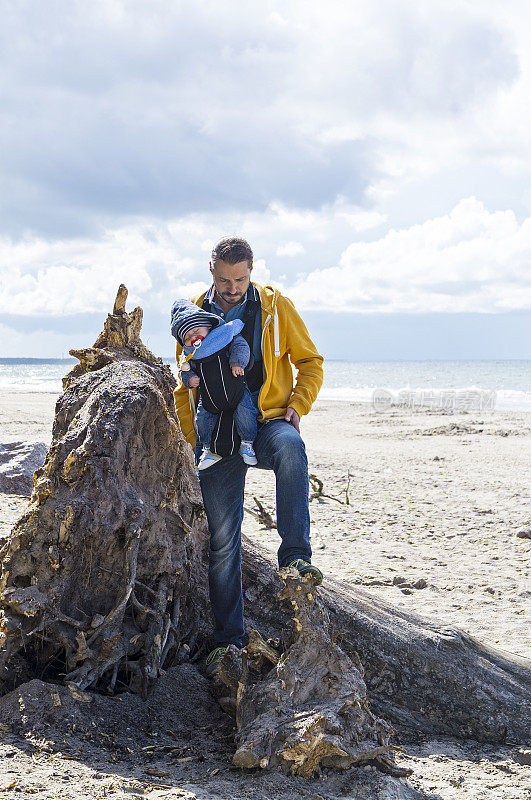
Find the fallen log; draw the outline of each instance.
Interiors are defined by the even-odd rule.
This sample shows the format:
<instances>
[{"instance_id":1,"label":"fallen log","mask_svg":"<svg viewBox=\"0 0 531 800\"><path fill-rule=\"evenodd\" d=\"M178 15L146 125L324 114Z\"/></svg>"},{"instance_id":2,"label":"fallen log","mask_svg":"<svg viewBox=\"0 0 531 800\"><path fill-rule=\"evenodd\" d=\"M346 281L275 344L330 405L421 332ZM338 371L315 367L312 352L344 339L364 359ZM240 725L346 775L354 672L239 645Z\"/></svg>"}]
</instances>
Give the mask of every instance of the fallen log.
<instances>
[{"instance_id":1,"label":"fallen log","mask_svg":"<svg viewBox=\"0 0 531 800\"><path fill-rule=\"evenodd\" d=\"M404 737L448 735L496 743L522 743L528 741L531 722L531 661L492 649L464 632L396 607L363 591L327 577L320 589L320 595L328 610L335 640L351 658L359 656L372 707L399 729ZM272 604L270 598L282 590L278 575L265 565L263 552L244 536L243 551L243 573L247 626L259 629L264 636L273 636L275 631L289 623L289 616L283 608Z\"/></svg>"}]
</instances>

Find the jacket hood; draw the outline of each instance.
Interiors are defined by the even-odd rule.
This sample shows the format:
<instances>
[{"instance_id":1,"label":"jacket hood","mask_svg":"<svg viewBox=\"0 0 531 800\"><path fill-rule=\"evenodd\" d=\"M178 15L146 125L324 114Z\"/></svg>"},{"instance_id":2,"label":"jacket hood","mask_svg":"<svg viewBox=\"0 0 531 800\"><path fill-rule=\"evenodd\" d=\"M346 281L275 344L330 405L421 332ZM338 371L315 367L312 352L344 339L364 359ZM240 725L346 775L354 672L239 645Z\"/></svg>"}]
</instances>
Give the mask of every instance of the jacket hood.
<instances>
[{"instance_id":1,"label":"jacket hood","mask_svg":"<svg viewBox=\"0 0 531 800\"><path fill-rule=\"evenodd\" d=\"M271 286L262 286L259 284L253 282L253 283L259 293L262 309L268 314L273 314L276 303L278 298L281 294L279 290Z\"/></svg>"}]
</instances>

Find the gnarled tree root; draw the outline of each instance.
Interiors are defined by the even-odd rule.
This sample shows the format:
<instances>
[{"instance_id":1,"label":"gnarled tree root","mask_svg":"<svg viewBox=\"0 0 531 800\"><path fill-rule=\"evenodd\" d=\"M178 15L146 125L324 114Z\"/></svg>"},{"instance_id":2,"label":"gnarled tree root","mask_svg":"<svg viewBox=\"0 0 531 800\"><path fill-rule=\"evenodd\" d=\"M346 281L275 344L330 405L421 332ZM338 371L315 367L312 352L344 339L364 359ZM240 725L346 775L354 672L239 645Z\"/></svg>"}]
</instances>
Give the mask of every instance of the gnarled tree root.
<instances>
[{"instance_id":1,"label":"gnarled tree root","mask_svg":"<svg viewBox=\"0 0 531 800\"><path fill-rule=\"evenodd\" d=\"M173 405L174 378L167 366L144 346L139 338L142 310L125 313L126 288L121 286L114 309L94 347L73 351L81 361L64 380L65 391L57 403L52 442L44 466L36 472L34 489L29 506L0 552L0 677L6 691L17 683L22 655L36 675L60 677L81 689L96 688L112 692L118 686L146 693L167 662L178 662L191 636L208 636L208 610L205 581L206 545L204 515L190 447L182 440Z\"/></svg>"},{"instance_id":2,"label":"gnarled tree root","mask_svg":"<svg viewBox=\"0 0 531 800\"><path fill-rule=\"evenodd\" d=\"M332 639L329 615L312 578L308 576L301 578L295 569L287 569L280 571L283 587L278 596L279 603L288 604L293 615L282 633L282 653L278 651L255 630L251 631L248 645L239 653L230 647L217 669L217 680L231 691L237 723L236 746L233 763L244 768L276 768L291 774L311 777L324 766L343 768L369 762L394 775L410 775L410 770L400 768L394 763L393 748L389 741L392 730L384 720L374 716L368 706L366 686L359 670L352 660Z\"/></svg>"}]
</instances>

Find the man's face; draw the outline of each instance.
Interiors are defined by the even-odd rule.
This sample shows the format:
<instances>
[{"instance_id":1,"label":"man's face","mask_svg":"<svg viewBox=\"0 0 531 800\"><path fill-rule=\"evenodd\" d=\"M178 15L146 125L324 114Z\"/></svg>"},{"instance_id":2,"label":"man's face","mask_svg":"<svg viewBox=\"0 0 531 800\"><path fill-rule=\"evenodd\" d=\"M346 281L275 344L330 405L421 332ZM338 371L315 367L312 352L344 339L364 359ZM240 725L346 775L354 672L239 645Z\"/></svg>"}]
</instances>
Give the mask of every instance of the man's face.
<instances>
[{"instance_id":1,"label":"man's face","mask_svg":"<svg viewBox=\"0 0 531 800\"><path fill-rule=\"evenodd\" d=\"M210 263L210 270L213 276L214 283L217 294L229 305L236 305L241 302L249 286L252 267L249 267L249 262L245 260L232 265L217 259L213 267Z\"/></svg>"}]
</instances>

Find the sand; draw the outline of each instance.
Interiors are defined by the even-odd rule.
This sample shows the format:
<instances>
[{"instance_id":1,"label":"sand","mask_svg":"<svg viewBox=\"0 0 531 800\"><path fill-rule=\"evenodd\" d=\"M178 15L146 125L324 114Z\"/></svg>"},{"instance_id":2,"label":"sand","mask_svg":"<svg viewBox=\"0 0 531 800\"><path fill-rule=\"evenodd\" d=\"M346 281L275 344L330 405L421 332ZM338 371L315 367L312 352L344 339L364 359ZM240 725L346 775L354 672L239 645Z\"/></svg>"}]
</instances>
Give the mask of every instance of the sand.
<instances>
[{"instance_id":1,"label":"sand","mask_svg":"<svg viewBox=\"0 0 531 800\"><path fill-rule=\"evenodd\" d=\"M378 413L368 404L318 401L302 426L311 472L323 482L323 492L338 499L315 499L311 503L313 561L329 576L354 584L394 604L460 628L507 654L531 657L529 555L531 540L516 536L519 530L531 527L529 480L531 473L531 413L495 410L473 412L394 408ZM424 798L497 798L513 800L530 797L530 767L518 763L517 749L446 739L408 744L405 760L416 770L408 782ZM22 743L9 739L0 749L14 751L9 761L9 779L36 786L41 781L40 797L57 797L64 790L65 770L79 786L79 793L70 793L70 797L231 797L230 790L216 774L206 783L195 774L158 791L146 781L141 785L121 771L83 756L63 761L55 754L53 771L45 754L41 769ZM1 393L0 398L0 441L50 441L56 394ZM246 505L253 509L255 496L274 514L274 475L270 472L252 469L248 473ZM292 797L357 797L355 779L339 793L325 782L293 786ZM279 542L277 531L264 529L250 513L245 515L244 532L275 558ZM23 498L0 494L0 536L7 534L28 501ZM350 473L349 504L345 504L348 472ZM249 793L256 778L247 776ZM239 782L240 796L248 796ZM13 787L13 798L23 790Z\"/></svg>"}]
</instances>

